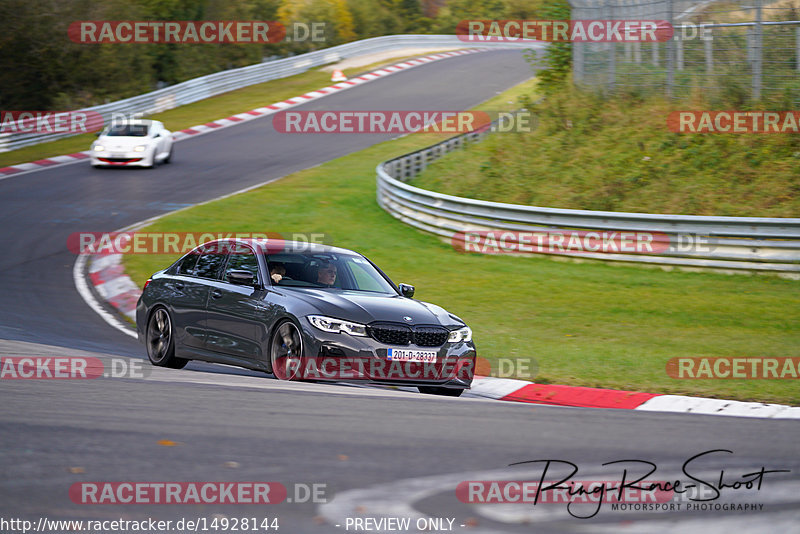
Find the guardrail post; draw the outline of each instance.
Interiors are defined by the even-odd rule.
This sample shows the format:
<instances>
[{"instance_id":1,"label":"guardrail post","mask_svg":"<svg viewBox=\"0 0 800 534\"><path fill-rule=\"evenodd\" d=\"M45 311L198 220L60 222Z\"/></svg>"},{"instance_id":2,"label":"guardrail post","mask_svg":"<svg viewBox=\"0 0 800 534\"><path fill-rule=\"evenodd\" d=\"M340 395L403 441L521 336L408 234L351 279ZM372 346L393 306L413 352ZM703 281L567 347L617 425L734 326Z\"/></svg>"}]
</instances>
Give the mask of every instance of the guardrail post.
<instances>
[{"instance_id":1,"label":"guardrail post","mask_svg":"<svg viewBox=\"0 0 800 534\"><path fill-rule=\"evenodd\" d=\"M616 81L616 50L615 43L611 42L607 44L609 52L608 88L608 92L613 94ZM612 0L605 0L604 5L608 20L614 20Z\"/></svg>"},{"instance_id":2,"label":"guardrail post","mask_svg":"<svg viewBox=\"0 0 800 534\"><path fill-rule=\"evenodd\" d=\"M763 37L762 14L762 0L755 0L756 10L756 24L754 28L754 33L752 73L752 97L753 101L757 101L761 99L762 79L762 68L763 52L762 45Z\"/></svg>"},{"instance_id":3,"label":"guardrail post","mask_svg":"<svg viewBox=\"0 0 800 534\"><path fill-rule=\"evenodd\" d=\"M581 84L584 79L584 43L575 42L572 44L573 56L573 84Z\"/></svg>"},{"instance_id":4,"label":"guardrail post","mask_svg":"<svg viewBox=\"0 0 800 534\"><path fill-rule=\"evenodd\" d=\"M800 27L797 27L795 31L796 45L796 68L800 73Z\"/></svg>"},{"instance_id":5,"label":"guardrail post","mask_svg":"<svg viewBox=\"0 0 800 534\"><path fill-rule=\"evenodd\" d=\"M707 75L713 74L713 41L709 39L703 41L704 45L705 60L706 72ZM701 25L701 31L704 31L705 26Z\"/></svg>"},{"instance_id":6,"label":"guardrail post","mask_svg":"<svg viewBox=\"0 0 800 534\"><path fill-rule=\"evenodd\" d=\"M674 26L673 9L673 0L667 0L667 20L670 26L673 30L673 34L666 44L666 60L667 64L666 81L666 89L668 97L672 97L674 88L675 62L675 42L676 34Z\"/></svg>"}]
</instances>

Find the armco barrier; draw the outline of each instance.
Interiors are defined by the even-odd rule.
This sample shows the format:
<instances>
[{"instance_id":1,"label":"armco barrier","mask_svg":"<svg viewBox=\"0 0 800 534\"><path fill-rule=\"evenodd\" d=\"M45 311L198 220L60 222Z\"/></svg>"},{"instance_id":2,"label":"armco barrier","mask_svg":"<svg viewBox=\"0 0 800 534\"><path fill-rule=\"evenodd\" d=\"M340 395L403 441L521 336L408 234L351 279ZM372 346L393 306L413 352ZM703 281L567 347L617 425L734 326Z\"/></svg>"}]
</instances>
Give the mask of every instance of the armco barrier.
<instances>
[{"instance_id":1,"label":"armco barrier","mask_svg":"<svg viewBox=\"0 0 800 534\"><path fill-rule=\"evenodd\" d=\"M661 233L672 245L665 250L649 254L606 252L591 252L567 249L555 252L560 255L591 259L641 263L688 268L708 268L730 272L773 272L789 278L800 279L800 218L722 217L614 212L580 210L540 207L483 201L438 193L411 186L403 182L421 172L431 162L471 141L477 141L490 134L484 131L463 134L426 148L379 164L377 168L377 200L380 206L396 218L419 229L450 239L463 239L463 232L502 230L518 232L541 232L545 230L629 231ZM509 233L508 241L512 246L521 244ZM699 243L704 245L681 247L677 243Z\"/></svg>"},{"instance_id":2,"label":"armco barrier","mask_svg":"<svg viewBox=\"0 0 800 534\"><path fill-rule=\"evenodd\" d=\"M477 47L514 48L530 48L530 44L512 43L469 43L462 41L455 35L390 35L362 40L291 57L220 72L193 79L149 93L110 103L83 109L100 113L107 123L115 113L131 114L138 113L147 116L255 84L296 75L318 66L336 62L347 58L399 49L416 47L471 48ZM20 134L0 133L0 152L6 151L70 136L75 134L44 134L38 133Z\"/></svg>"}]
</instances>

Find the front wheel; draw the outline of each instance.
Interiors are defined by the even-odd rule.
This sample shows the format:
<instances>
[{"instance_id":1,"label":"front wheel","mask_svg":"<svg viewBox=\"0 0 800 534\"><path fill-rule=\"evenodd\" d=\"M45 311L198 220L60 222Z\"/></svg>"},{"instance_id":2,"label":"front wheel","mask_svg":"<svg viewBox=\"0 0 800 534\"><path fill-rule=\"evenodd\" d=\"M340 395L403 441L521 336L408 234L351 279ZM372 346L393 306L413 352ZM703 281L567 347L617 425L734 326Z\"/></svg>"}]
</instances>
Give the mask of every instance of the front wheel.
<instances>
[{"instance_id":1,"label":"front wheel","mask_svg":"<svg viewBox=\"0 0 800 534\"><path fill-rule=\"evenodd\" d=\"M275 377L284 380L301 380L303 376L303 347L302 336L297 325L288 319L282 323L275 329L270 346L270 357L271 369Z\"/></svg>"},{"instance_id":2,"label":"front wheel","mask_svg":"<svg viewBox=\"0 0 800 534\"><path fill-rule=\"evenodd\" d=\"M148 358L152 364L156 366L177 369L183 368L189 361L174 356L174 346L173 327L169 313L164 307L159 307L152 313L148 324L146 337Z\"/></svg>"},{"instance_id":3,"label":"front wheel","mask_svg":"<svg viewBox=\"0 0 800 534\"><path fill-rule=\"evenodd\" d=\"M459 397L463 393L464 389L462 388L452 388L429 386L418 386L419 393L455 397Z\"/></svg>"}]
</instances>

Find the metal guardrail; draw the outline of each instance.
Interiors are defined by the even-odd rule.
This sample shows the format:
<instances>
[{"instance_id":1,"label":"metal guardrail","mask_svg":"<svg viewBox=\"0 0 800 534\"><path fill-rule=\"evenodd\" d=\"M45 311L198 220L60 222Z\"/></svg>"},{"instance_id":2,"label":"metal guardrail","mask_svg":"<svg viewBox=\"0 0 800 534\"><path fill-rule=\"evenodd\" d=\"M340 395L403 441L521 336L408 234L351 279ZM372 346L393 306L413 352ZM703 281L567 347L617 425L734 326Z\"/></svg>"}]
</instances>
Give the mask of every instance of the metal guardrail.
<instances>
[{"instance_id":1,"label":"metal guardrail","mask_svg":"<svg viewBox=\"0 0 800 534\"><path fill-rule=\"evenodd\" d=\"M155 91L126 99L84 109L79 111L93 111L102 115L104 122L108 122L115 113L140 113L147 116L255 84L299 74L315 67L337 62L343 59L402 48L420 47L499 48L529 48L530 45L515 43L470 43L462 41L455 35L392 35L371 38L282 59L219 72L193 79ZM0 153L6 151L75 135L70 133L50 134L38 133L18 134L6 133L0 135Z\"/></svg>"},{"instance_id":2,"label":"metal guardrail","mask_svg":"<svg viewBox=\"0 0 800 534\"><path fill-rule=\"evenodd\" d=\"M396 218L414 227L446 238L459 248L464 246L464 233L499 230L514 232L506 236L511 250L519 250L519 245L528 244L526 233L550 233L562 231L651 232L662 242L656 253L594 252L567 248L553 252L540 252L590 259L721 270L728 272L773 272L789 278L800 279L800 218L722 217L596 211L540 207L476 200L434 192L411 186L403 182L423 171L428 164L447 153L484 138L488 131L463 134L418 151L381 163L377 167L377 200L380 206Z\"/></svg>"}]
</instances>

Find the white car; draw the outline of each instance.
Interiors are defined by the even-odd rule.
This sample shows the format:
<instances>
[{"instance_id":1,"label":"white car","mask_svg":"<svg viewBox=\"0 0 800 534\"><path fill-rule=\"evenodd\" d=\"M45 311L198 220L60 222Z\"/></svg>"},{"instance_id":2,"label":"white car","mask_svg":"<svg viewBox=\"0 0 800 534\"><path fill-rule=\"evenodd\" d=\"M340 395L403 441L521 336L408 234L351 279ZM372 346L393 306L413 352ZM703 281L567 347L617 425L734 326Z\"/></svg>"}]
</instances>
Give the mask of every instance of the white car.
<instances>
[{"instance_id":1,"label":"white car","mask_svg":"<svg viewBox=\"0 0 800 534\"><path fill-rule=\"evenodd\" d=\"M170 163L173 152L173 144L172 133L164 127L160 121L138 119L126 122L116 122L103 130L92 144L91 151L91 164L96 167L105 166L137 166L151 168L157 163Z\"/></svg>"}]
</instances>

